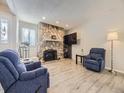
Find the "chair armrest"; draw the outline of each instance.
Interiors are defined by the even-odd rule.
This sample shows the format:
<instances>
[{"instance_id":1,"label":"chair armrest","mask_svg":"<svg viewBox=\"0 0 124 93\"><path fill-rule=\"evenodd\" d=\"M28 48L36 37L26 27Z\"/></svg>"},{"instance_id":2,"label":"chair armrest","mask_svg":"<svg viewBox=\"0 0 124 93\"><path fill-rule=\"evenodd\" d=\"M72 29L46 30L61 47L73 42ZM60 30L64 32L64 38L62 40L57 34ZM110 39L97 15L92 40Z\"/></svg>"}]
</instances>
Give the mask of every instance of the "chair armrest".
<instances>
[{"instance_id":1,"label":"chair armrest","mask_svg":"<svg viewBox=\"0 0 124 93\"><path fill-rule=\"evenodd\" d=\"M83 57L83 66L85 66L85 63L87 59L90 59L90 55L85 55L81 56Z\"/></svg>"},{"instance_id":2,"label":"chair armrest","mask_svg":"<svg viewBox=\"0 0 124 93\"><path fill-rule=\"evenodd\" d=\"M104 61L102 57L98 57L95 59L99 62L100 62Z\"/></svg>"},{"instance_id":3,"label":"chair armrest","mask_svg":"<svg viewBox=\"0 0 124 93\"><path fill-rule=\"evenodd\" d=\"M99 71L103 70L105 67L105 60L101 57L99 57L96 59L99 64Z\"/></svg>"},{"instance_id":4,"label":"chair armrest","mask_svg":"<svg viewBox=\"0 0 124 93\"><path fill-rule=\"evenodd\" d=\"M35 70L31 71L27 71L22 73L19 78L22 82L23 81L34 79L42 75L46 74L47 70L47 68L42 68L44 67L40 68L39 68Z\"/></svg>"},{"instance_id":5,"label":"chair armrest","mask_svg":"<svg viewBox=\"0 0 124 93\"><path fill-rule=\"evenodd\" d=\"M40 61L38 62L30 63L30 62L25 64L27 71L30 71L41 67L41 62Z\"/></svg>"}]
</instances>

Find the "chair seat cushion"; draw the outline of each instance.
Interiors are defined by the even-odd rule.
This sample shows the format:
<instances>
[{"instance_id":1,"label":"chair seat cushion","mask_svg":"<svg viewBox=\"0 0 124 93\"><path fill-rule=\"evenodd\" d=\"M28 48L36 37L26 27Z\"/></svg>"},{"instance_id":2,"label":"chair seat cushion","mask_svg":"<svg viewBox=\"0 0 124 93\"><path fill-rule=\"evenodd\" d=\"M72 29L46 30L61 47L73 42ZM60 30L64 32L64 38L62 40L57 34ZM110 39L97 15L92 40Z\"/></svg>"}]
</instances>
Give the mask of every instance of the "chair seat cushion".
<instances>
[{"instance_id":1,"label":"chair seat cushion","mask_svg":"<svg viewBox=\"0 0 124 93\"><path fill-rule=\"evenodd\" d=\"M34 79L38 77L46 74L47 72L47 68L41 67L43 68L38 68L32 71L23 72L22 75L21 73L19 79L23 81L28 80Z\"/></svg>"},{"instance_id":2,"label":"chair seat cushion","mask_svg":"<svg viewBox=\"0 0 124 93\"><path fill-rule=\"evenodd\" d=\"M99 65L98 61L89 59L88 60L87 59L85 64L90 64Z\"/></svg>"}]
</instances>

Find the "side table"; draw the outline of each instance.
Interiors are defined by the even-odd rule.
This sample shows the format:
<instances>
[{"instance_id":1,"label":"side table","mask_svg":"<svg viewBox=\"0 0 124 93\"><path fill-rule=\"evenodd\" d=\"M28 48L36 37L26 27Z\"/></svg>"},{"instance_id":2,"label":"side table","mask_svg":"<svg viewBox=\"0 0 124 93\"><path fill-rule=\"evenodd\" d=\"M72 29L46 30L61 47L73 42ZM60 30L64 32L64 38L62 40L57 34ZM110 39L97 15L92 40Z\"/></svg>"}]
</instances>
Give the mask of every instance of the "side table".
<instances>
[{"instance_id":1,"label":"side table","mask_svg":"<svg viewBox=\"0 0 124 93\"><path fill-rule=\"evenodd\" d=\"M78 58L79 56L80 60L81 65L83 62L83 66L85 66L84 59L85 56L76 54L76 64L78 64Z\"/></svg>"},{"instance_id":2,"label":"side table","mask_svg":"<svg viewBox=\"0 0 124 93\"><path fill-rule=\"evenodd\" d=\"M81 62L80 62L81 64L83 60L83 56L81 55L76 54L76 65L78 62L78 57L79 57Z\"/></svg>"}]
</instances>

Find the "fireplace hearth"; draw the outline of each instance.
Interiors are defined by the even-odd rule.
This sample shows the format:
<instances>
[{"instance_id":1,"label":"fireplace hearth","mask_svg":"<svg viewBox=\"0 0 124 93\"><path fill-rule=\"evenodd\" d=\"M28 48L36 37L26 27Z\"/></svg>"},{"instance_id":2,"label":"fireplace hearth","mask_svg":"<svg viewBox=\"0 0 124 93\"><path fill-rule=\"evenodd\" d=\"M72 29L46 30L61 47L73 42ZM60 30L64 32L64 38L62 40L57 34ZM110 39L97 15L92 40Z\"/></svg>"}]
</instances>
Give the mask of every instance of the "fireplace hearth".
<instances>
[{"instance_id":1,"label":"fireplace hearth","mask_svg":"<svg viewBox=\"0 0 124 93\"><path fill-rule=\"evenodd\" d=\"M57 60L57 50L49 49L47 51L46 49L43 53L43 57L44 61L48 61Z\"/></svg>"}]
</instances>

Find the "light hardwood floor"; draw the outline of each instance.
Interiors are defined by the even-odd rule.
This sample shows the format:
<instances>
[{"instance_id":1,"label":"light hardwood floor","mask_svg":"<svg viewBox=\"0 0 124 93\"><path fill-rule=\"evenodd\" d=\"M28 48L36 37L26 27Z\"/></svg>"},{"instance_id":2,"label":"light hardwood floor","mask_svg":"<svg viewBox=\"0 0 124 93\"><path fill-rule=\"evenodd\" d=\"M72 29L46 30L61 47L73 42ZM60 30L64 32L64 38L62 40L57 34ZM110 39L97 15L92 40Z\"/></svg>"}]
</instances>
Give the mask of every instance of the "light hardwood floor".
<instances>
[{"instance_id":1,"label":"light hardwood floor","mask_svg":"<svg viewBox=\"0 0 124 93\"><path fill-rule=\"evenodd\" d=\"M124 93L124 75L118 74L116 76L107 71L106 70L101 73L98 73L90 71L86 69L80 64L76 65L72 60L62 60L60 61L54 61L45 63L45 64L43 65L47 67L50 74L50 88L48 89L48 93ZM3 93L2 89L0 87L0 93Z\"/></svg>"},{"instance_id":2,"label":"light hardwood floor","mask_svg":"<svg viewBox=\"0 0 124 93\"><path fill-rule=\"evenodd\" d=\"M76 65L72 60L62 60L59 62L60 61L56 61L45 63L45 65L48 69L50 74L50 85L51 85L49 89L48 88L48 93L124 93L124 76L120 74L116 74L118 75L116 76L107 71L106 70L101 73L98 73L90 71L86 69L81 65L80 64Z\"/></svg>"}]
</instances>

